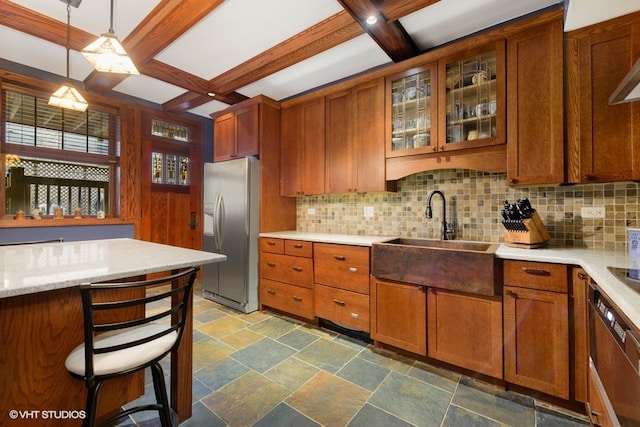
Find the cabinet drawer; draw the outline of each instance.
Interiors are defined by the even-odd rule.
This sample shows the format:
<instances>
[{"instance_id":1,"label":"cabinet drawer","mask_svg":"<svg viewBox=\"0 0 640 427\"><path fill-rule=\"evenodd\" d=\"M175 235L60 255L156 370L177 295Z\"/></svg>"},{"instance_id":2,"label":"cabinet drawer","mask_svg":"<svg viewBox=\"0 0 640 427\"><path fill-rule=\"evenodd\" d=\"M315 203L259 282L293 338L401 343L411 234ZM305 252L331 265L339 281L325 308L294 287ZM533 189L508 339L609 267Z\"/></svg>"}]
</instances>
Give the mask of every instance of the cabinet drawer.
<instances>
[{"instance_id":1,"label":"cabinet drawer","mask_svg":"<svg viewBox=\"0 0 640 427\"><path fill-rule=\"evenodd\" d=\"M316 316L336 323L343 326L365 332L369 332L369 297L370 296L316 284L314 288L315 312Z\"/></svg>"},{"instance_id":2,"label":"cabinet drawer","mask_svg":"<svg viewBox=\"0 0 640 427\"><path fill-rule=\"evenodd\" d=\"M268 253L261 253L260 260L260 277L311 288L313 283L313 263L311 258L296 257L284 255Z\"/></svg>"},{"instance_id":3,"label":"cabinet drawer","mask_svg":"<svg viewBox=\"0 0 640 427\"><path fill-rule=\"evenodd\" d=\"M273 253L284 254L284 240L282 239L264 238L260 238L260 251L265 252Z\"/></svg>"},{"instance_id":4,"label":"cabinet drawer","mask_svg":"<svg viewBox=\"0 0 640 427\"><path fill-rule=\"evenodd\" d=\"M568 290L568 269L566 265L559 264L519 261L507 261L504 262L504 286L511 286L566 293Z\"/></svg>"},{"instance_id":5,"label":"cabinet drawer","mask_svg":"<svg viewBox=\"0 0 640 427\"><path fill-rule=\"evenodd\" d=\"M313 289L311 289L283 283L263 278L260 281L260 302L261 306L266 306L308 319L314 319Z\"/></svg>"},{"instance_id":6,"label":"cabinet drawer","mask_svg":"<svg viewBox=\"0 0 640 427\"><path fill-rule=\"evenodd\" d=\"M369 251L369 247L358 247L342 245L326 244L314 244L315 283L327 285L368 295L369 291L369 267L370 263Z\"/></svg>"},{"instance_id":7,"label":"cabinet drawer","mask_svg":"<svg viewBox=\"0 0 640 427\"><path fill-rule=\"evenodd\" d=\"M313 254L313 244L312 242L296 240L285 240L284 245L284 253L287 255L298 256L302 257L311 258Z\"/></svg>"}]
</instances>

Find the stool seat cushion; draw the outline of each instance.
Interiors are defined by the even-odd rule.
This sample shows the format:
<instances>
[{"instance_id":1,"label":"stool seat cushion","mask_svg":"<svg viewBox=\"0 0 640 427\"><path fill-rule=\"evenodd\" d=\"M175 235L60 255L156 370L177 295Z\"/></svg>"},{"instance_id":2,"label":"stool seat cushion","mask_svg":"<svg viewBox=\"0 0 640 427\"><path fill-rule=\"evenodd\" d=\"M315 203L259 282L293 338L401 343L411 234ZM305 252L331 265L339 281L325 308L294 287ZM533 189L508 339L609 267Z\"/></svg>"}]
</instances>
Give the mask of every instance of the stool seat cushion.
<instances>
[{"instance_id":1,"label":"stool seat cushion","mask_svg":"<svg viewBox=\"0 0 640 427\"><path fill-rule=\"evenodd\" d=\"M168 334L146 343L116 351L94 355L94 375L104 375L126 371L142 365L162 355L170 349L178 337L177 332L173 331ZM94 344L95 348L110 346L133 341L153 335L167 329L166 325L153 322L145 325L114 331L106 332L102 334L96 335ZM85 376L85 347L83 342L71 352L65 361L65 365L68 371L80 376Z\"/></svg>"}]
</instances>

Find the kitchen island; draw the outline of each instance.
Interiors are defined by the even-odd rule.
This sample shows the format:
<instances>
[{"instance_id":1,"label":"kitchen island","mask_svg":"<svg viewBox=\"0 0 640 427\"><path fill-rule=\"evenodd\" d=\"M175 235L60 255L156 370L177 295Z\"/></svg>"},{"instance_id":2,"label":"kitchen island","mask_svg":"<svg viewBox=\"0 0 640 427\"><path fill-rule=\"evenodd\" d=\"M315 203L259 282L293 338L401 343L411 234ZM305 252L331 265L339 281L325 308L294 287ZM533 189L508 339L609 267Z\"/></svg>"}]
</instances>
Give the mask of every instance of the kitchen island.
<instances>
[{"instance_id":1,"label":"kitchen island","mask_svg":"<svg viewBox=\"0 0 640 427\"><path fill-rule=\"evenodd\" d=\"M209 263L224 261L226 256L217 254L129 239L107 239L0 247L0 270L2 277L0 291L0 425L16 426L53 425L80 425L86 394L84 383L72 378L65 368L64 362L69 352L83 340L83 322L81 301L78 286L83 283L122 279ZM171 404L181 421L191 416L192 372L192 314L190 310L182 344L176 354L171 354ZM114 409L144 392L144 379L141 374L133 380L126 378L106 381L98 407Z\"/></svg>"}]
</instances>

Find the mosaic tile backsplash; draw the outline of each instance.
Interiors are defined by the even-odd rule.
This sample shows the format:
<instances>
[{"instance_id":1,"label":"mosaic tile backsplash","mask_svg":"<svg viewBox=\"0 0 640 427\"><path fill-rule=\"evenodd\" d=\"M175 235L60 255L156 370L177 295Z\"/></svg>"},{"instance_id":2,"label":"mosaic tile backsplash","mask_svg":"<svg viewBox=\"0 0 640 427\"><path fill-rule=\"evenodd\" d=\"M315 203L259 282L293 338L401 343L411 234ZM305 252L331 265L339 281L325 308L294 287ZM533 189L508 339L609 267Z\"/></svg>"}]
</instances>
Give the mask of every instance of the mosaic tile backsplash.
<instances>
[{"instance_id":1,"label":"mosaic tile backsplash","mask_svg":"<svg viewBox=\"0 0 640 427\"><path fill-rule=\"evenodd\" d=\"M638 183L630 182L513 188L506 186L506 175L502 173L487 173L464 170L443 170L417 174L398 180L398 193L378 193L306 196L297 198L297 229L302 231L364 235L374 235L428 238L439 238L443 201L438 197L432 198L433 219L426 219L425 212L429 192L436 189L444 192L447 200L447 222L455 221L456 239L491 242L504 242L504 229L500 212L506 199L512 204L520 198L528 198L540 216L550 235L549 245L627 250L627 228L640 228L638 217L639 201ZM582 218L581 207L605 206L607 216L603 219ZM365 217L364 211L373 207L373 217Z\"/></svg>"}]
</instances>

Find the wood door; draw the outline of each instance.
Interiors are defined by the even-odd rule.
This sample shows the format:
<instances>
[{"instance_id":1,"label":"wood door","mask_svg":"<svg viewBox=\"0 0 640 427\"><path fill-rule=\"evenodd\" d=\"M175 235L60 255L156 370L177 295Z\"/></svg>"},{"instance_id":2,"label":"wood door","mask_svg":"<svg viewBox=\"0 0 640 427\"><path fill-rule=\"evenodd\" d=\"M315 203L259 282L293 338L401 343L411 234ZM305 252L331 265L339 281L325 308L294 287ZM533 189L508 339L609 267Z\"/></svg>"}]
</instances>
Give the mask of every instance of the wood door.
<instances>
[{"instance_id":1,"label":"wood door","mask_svg":"<svg viewBox=\"0 0 640 427\"><path fill-rule=\"evenodd\" d=\"M326 142L325 150L326 160L325 191L329 193L341 193L357 191L356 186L356 177L355 173L357 166L354 155L354 110L353 106L354 98L351 88L330 94L325 98L326 118Z\"/></svg>"},{"instance_id":2,"label":"wood door","mask_svg":"<svg viewBox=\"0 0 640 427\"><path fill-rule=\"evenodd\" d=\"M504 327L504 377L505 381L565 399L569 399L569 343L568 294L505 286L503 291Z\"/></svg>"},{"instance_id":3,"label":"wood door","mask_svg":"<svg viewBox=\"0 0 640 427\"><path fill-rule=\"evenodd\" d=\"M244 157L259 154L260 119L259 121L260 103L256 103L240 109L235 112L235 150L234 157Z\"/></svg>"},{"instance_id":4,"label":"wood door","mask_svg":"<svg viewBox=\"0 0 640 427\"><path fill-rule=\"evenodd\" d=\"M355 137L354 145L355 167L355 180L354 187L357 192L384 191L386 182L385 165L385 123L384 119L385 103L385 92L384 79L381 78L364 84L356 86L353 93L355 98L354 103L355 113L354 117Z\"/></svg>"},{"instance_id":5,"label":"wood door","mask_svg":"<svg viewBox=\"0 0 640 427\"><path fill-rule=\"evenodd\" d=\"M428 353L429 357L500 379L503 377L502 339L502 296L484 297L430 288L427 293L428 311L428 319L427 323L428 333Z\"/></svg>"},{"instance_id":6,"label":"wood door","mask_svg":"<svg viewBox=\"0 0 640 427\"><path fill-rule=\"evenodd\" d=\"M214 142L214 161L221 161L233 159L236 151L235 144L235 113L230 112L217 117L214 121Z\"/></svg>"},{"instance_id":7,"label":"wood door","mask_svg":"<svg viewBox=\"0 0 640 427\"><path fill-rule=\"evenodd\" d=\"M586 402L588 399L588 381L589 347L588 302L589 282L590 280L584 269L574 266L571 270L571 279L569 299L569 303L570 323L571 327L570 334L572 353L571 362L573 390L574 399L581 402Z\"/></svg>"},{"instance_id":8,"label":"wood door","mask_svg":"<svg viewBox=\"0 0 640 427\"><path fill-rule=\"evenodd\" d=\"M535 184L556 184L564 182L563 88L563 38L562 21L559 20L509 37L507 41L507 92L508 96L507 111L508 118L507 135L507 184L512 185Z\"/></svg>"},{"instance_id":9,"label":"wood door","mask_svg":"<svg viewBox=\"0 0 640 427\"><path fill-rule=\"evenodd\" d=\"M427 300L425 287L383 280L372 276L370 283L370 335L372 339L421 355L426 356L427 352Z\"/></svg>"},{"instance_id":10,"label":"wood door","mask_svg":"<svg viewBox=\"0 0 640 427\"><path fill-rule=\"evenodd\" d=\"M640 105L636 102L609 105L609 98L640 55L640 28L626 17L622 17L566 34L567 98L566 102L567 122L567 141L569 156L568 182L602 182L640 180Z\"/></svg>"},{"instance_id":11,"label":"wood door","mask_svg":"<svg viewBox=\"0 0 640 427\"><path fill-rule=\"evenodd\" d=\"M148 241L195 249L202 249L202 225L200 219L202 215L201 199L202 189L202 163L200 151L194 144L188 146L182 143L159 142L143 139L143 158L151 159L151 153L155 151L189 158L189 185L152 184L149 179L143 179L141 199L142 203L142 215L141 238ZM150 161L143 162L143 177L151 177Z\"/></svg>"},{"instance_id":12,"label":"wood door","mask_svg":"<svg viewBox=\"0 0 640 427\"><path fill-rule=\"evenodd\" d=\"M325 107L324 96L304 103L285 107L281 111L281 195L286 196L313 195L324 193L325 183Z\"/></svg>"}]
</instances>

